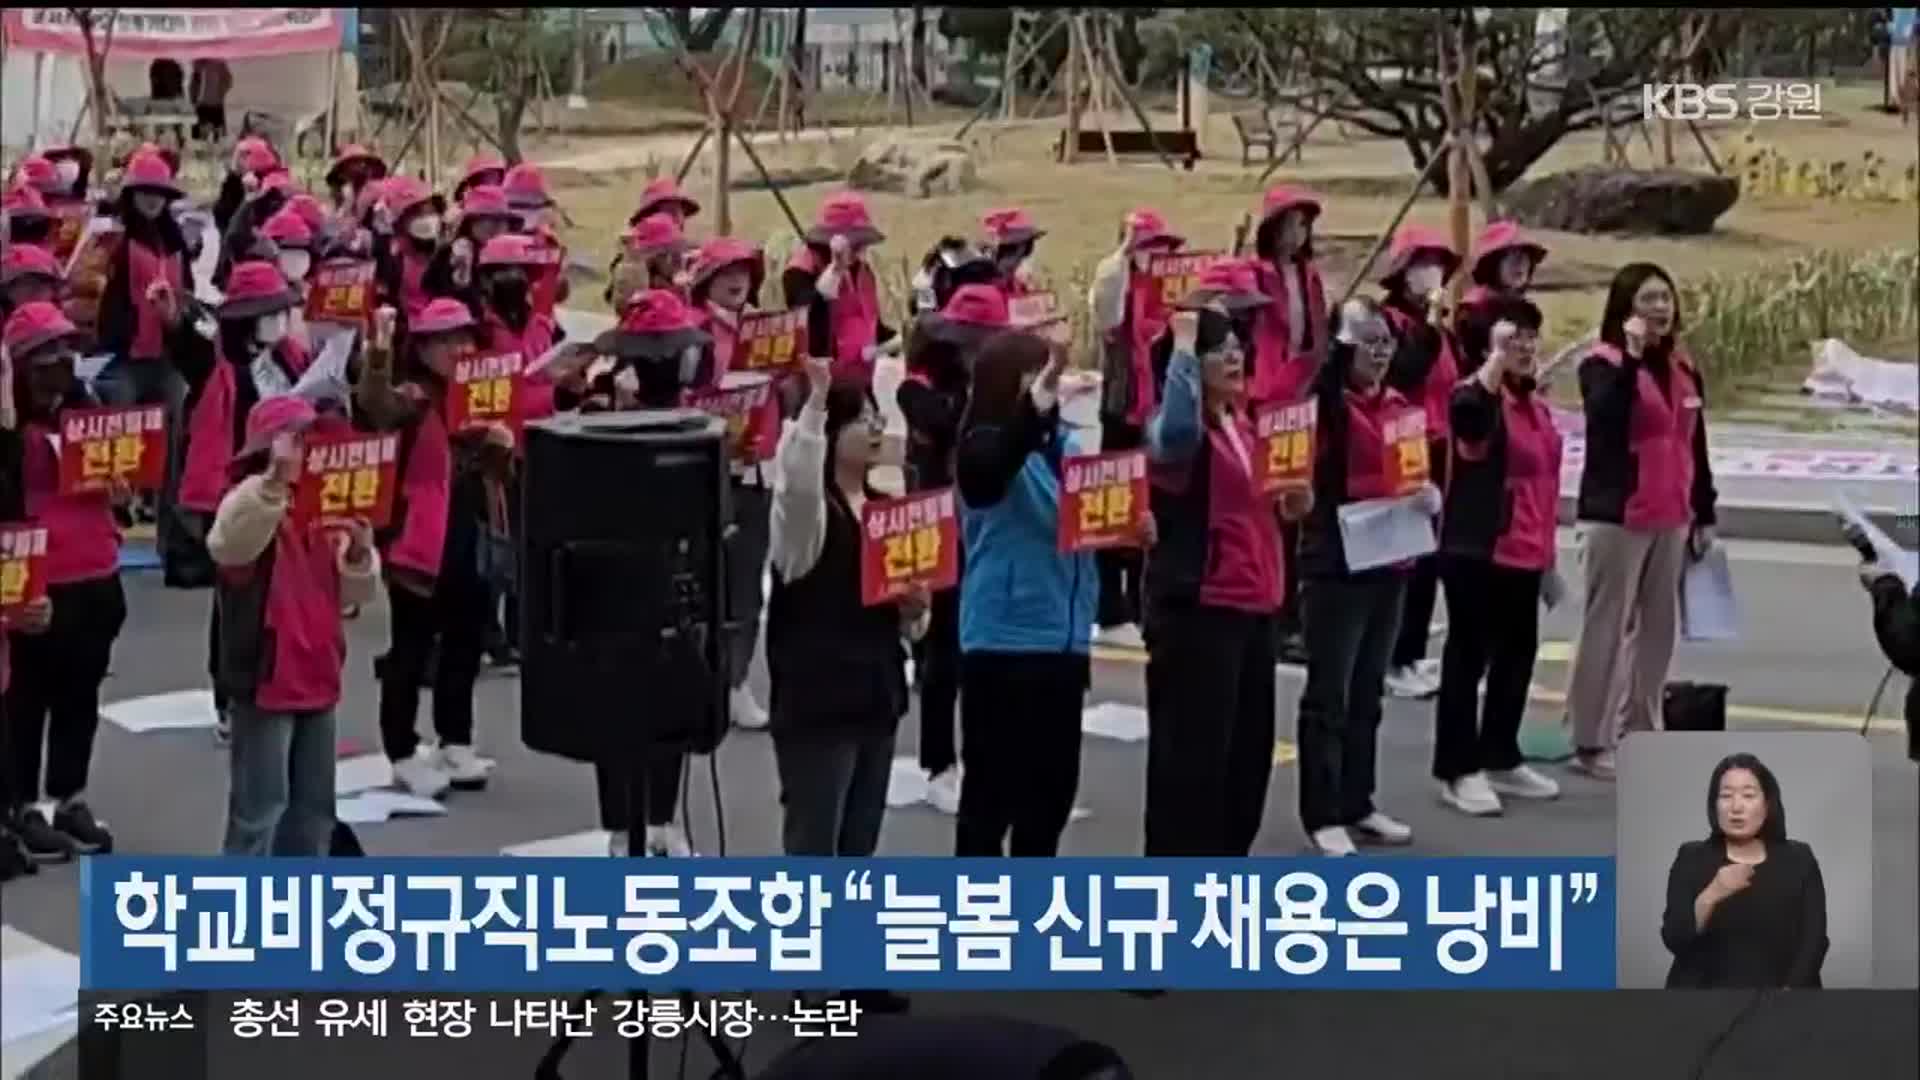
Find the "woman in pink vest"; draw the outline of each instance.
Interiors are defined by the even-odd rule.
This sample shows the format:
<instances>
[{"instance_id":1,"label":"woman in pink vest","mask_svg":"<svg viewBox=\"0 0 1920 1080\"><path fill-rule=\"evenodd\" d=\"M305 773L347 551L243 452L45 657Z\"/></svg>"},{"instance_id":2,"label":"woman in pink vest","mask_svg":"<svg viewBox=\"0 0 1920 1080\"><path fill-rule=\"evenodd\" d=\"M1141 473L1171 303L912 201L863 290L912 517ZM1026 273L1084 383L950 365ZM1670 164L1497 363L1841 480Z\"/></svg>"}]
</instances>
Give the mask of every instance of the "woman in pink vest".
<instances>
[{"instance_id":1,"label":"woman in pink vest","mask_svg":"<svg viewBox=\"0 0 1920 1080\"><path fill-rule=\"evenodd\" d=\"M1449 402L1461 374L1458 345L1447 323L1445 285L1461 263L1459 255L1439 232L1420 226L1405 226L1394 236L1390 259L1379 281L1385 291L1381 306L1395 336L1395 351L1385 383L1424 411L1427 428L1428 457L1433 483L1445 490L1449 461ZM1401 698L1425 698L1439 691L1439 666L1424 660L1438 589L1438 564L1435 556L1418 559L1407 587L1405 607L1385 684L1389 693Z\"/></svg>"},{"instance_id":2,"label":"woman in pink vest","mask_svg":"<svg viewBox=\"0 0 1920 1080\"><path fill-rule=\"evenodd\" d=\"M225 632L218 677L236 715L229 760L229 791L222 852L228 855L318 857L328 852L334 817L336 723L346 645L340 614L344 606L371 602L376 590L379 562L365 521L329 530L293 512L294 491L302 469L304 435L317 419L311 406L299 397L283 396L262 400L247 414L245 439L232 464L237 482L222 499L207 544L221 571L216 600L224 614Z\"/></svg>"},{"instance_id":3,"label":"woman in pink vest","mask_svg":"<svg viewBox=\"0 0 1920 1080\"><path fill-rule=\"evenodd\" d=\"M462 300L472 309L477 309L482 299L476 292L475 263L483 249L496 238L511 233L515 217L501 188L489 184L467 188L451 242L440 246L430 260L423 283L429 297L450 297Z\"/></svg>"},{"instance_id":4,"label":"woman in pink vest","mask_svg":"<svg viewBox=\"0 0 1920 1080\"><path fill-rule=\"evenodd\" d=\"M728 585L732 615L743 629L729 638L730 716L735 725L754 730L766 727L769 718L748 683L764 601L763 577L767 562L772 492L771 475L766 467L735 462L732 468L733 529L728 545ZM760 249L730 237L717 237L702 245L693 258L688 275L691 305L701 328L709 334L709 385L718 385L728 372L748 370L747 357L738 354L741 318L755 307L765 276L764 254ZM755 422L777 428L781 422L779 399L769 394ZM789 368L788 382L803 382L804 374ZM779 380L780 372L765 372Z\"/></svg>"},{"instance_id":5,"label":"woman in pink vest","mask_svg":"<svg viewBox=\"0 0 1920 1080\"><path fill-rule=\"evenodd\" d=\"M386 163L378 154L359 145L348 145L337 154L325 175L324 180L336 209L342 211L348 210L369 183L387 178L389 170Z\"/></svg>"},{"instance_id":6,"label":"woman in pink vest","mask_svg":"<svg viewBox=\"0 0 1920 1080\"><path fill-rule=\"evenodd\" d=\"M1099 264L1090 296L1094 326L1102 342L1101 447L1104 452L1131 449L1143 446L1145 422L1157 406L1151 362L1152 346L1166 328L1169 312L1148 269L1153 255L1174 253L1184 246L1184 239L1171 231L1159 212L1142 208L1127 215L1121 248ZM1142 558L1136 549L1109 548L1095 552L1100 577L1098 626L1103 644L1138 648L1144 646L1140 631Z\"/></svg>"},{"instance_id":7,"label":"woman in pink vest","mask_svg":"<svg viewBox=\"0 0 1920 1080\"><path fill-rule=\"evenodd\" d=\"M1450 392L1450 431L1455 452L1440 536L1441 571L1450 617L1436 707L1432 770L1442 802L1472 817L1502 813L1503 799L1542 800L1558 797L1559 785L1523 763L1517 736L1528 702L1538 643L1540 606L1557 606L1565 589L1555 569L1562 444L1546 401L1536 393L1535 374L1540 311L1522 298L1501 298L1489 307L1497 323L1489 359Z\"/></svg>"},{"instance_id":8,"label":"woman in pink vest","mask_svg":"<svg viewBox=\"0 0 1920 1080\"><path fill-rule=\"evenodd\" d=\"M1531 287L1536 270L1547 255L1547 248L1526 235L1511 221L1495 221L1488 224L1475 243L1469 274L1471 285L1462 300L1456 319L1463 371L1471 371L1486 360L1494 302L1501 299L1523 298Z\"/></svg>"},{"instance_id":9,"label":"woman in pink vest","mask_svg":"<svg viewBox=\"0 0 1920 1080\"><path fill-rule=\"evenodd\" d=\"M231 219L248 198L250 182L255 185L267 171L283 166L281 160L271 143L259 136L246 136L237 141L212 212L217 231L224 236Z\"/></svg>"},{"instance_id":10,"label":"woman in pink vest","mask_svg":"<svg viewBox=\"0 0 1920 1080\"><path fill-rule=\"evenodd\" d=\"M44 597L13 610L0 609L0 882L37 871L37 862L16 831L11 779L11 755L5 750L11 726L6 713L6 699L11 680L9 634L36 635L46 631L52 619L52 602ZM18 524L26 519L25 496L21 469L25 448L14 402L14 376L4 357L0 356L0 524ZM22 248L10 248L9 255Z\"/></svg>"},{"instance_id":11,"label":"woman in pink vest","mask_svg":"<svg viewBox=\"0 0 1920 1080\"><path fill-rule=\"evenodd\" d=\"M47 861L112 851L113 836L91 811L85 797L100 706L100 688L127 611L118 571L119 533L112 513L112 500L129 496L125 490L64 494L60 486L60 415L64 410L99 406L73 374L80 334L52 303L29 303L12 313L0 335L12 367L12 390L23 445L20 466L25 518L49 530L44 568L53 617L43 633L10 635L11 682L6 690L8 787L15 830L37 860Z\"/></svg>"},{"instance_id":12,"label":"woman in pink vest","mask_svg":"<svg viewBox=\"0 0 1920 1080\"><path fill-rule=\"evenodd\" d=\"M634 223L623 237L622 246L609 268L609 282L605 295L606 301L615 312L623 310L625 304L640 292L650 289L664 289L685 294L682 268L688 246L680 224L670 214L658 213Z\"/></svg>"},{"instance_id":13,"label":"woman in pink vest","mask_svg":"<svg viewBox=\"0 0 1920 1080\"><path fill-rule=\"evenodd\" d=\"M1650 263L1632 263L1617 271L1607 298L1598 339L1578 366L1587 444L1578 500L1585 596L1584 615L1569 679L1567 703L1575 741L1575 769L1600 780L1614 777L1614 747L1622 734L1654 729L1679 627L1680 581L1687 560L1703 558L1713 544L1717 496L1709 460L1702 376L1678 338L1681 323L1677 292L1668 273Z\"/></svg>"},{"instance_id":14,"label":"woman in pink vest","mask_svg":"<svg viewBox=\"0 0 1920 1080\"><path fill-rule=\"evenodd\" d=\"M1046 231L1038 228L1026 211L1016 208L988 211L982 220L986 243L995 267L996 283L1010 299L1031 292L1031 261L1038 240L1046 235Z\"/></svg>"},{"instance_id":15,"label":"woman in pink vest","mask_svg":"<svg viewBox=\"0 0 1920 1080\"><path fill-rule=\"evenodd\" d=\"M653 179L645 186L635 210L629 219L629 226L636 225L643 220L656 214L664 214L683 228L687 221L698 214L701 208L697 201L683 193L676 179L671 176L663 175Z\"/></svg>"},{"instance_id":16,"label":"woman in pink vest","mask_svg":"<svg viewBox=\"0 0 1920 1080\"><path fill-rule=\"evenodd\" d=\"M874 226L866 202L855 192L838 192L824 199L799 251L794 254L783 274L782 283L787 307L808 309L810 355L833 357L835 377L848 376L871 381L874 363L881 347L894 339L896 331L883 322L875 274L866 257L871 248L883 242L886 236Z\"/></svg>"},{"instance_id":17,"label":"woman in pink vest","mask_svg":"<svg viewBox=\"0 0 1920 1080\"><path fill-rule=\"evenodd\" d=\"M396 373L388 311L376 313L374 336L356 392L357 416L374 429L400 431L399 488L391 525L380 537L391 621L389 650L379 661L381 739L397 781L416 795L435 798L451 786L463 791L484 789L495 763L475 752L473 689L479 671L494 589L487 571L491 538L509 529L498 494L502 462L494 432L488 428L448 429L449 397L455 364L475 346L478 330L470 310L456 299L431 301L414 320ZM427 682L431 657L435 746L422 742L416 729L420 692ZM512 439L503 427L506 456L510 462Z\"/></svg>"},{"instance_id":18,"label":"woman in pink vest","mask_svg":"<svg viewBox=\"0 0 1920 1080\"><path fill-rule=\"evenodd\" d=\"M427 288L426 275L442 237L445 200L419 181L407 176L397 176L383 182L381 200L392 223L393 234L390 243L375 245L382 296L400 310L405 328L425 307L431 298Z\"/></svg>"},{"instance_id":19,"label":"woman in pink vest","mask_svg":"<svg viewBox=\"0 0 1920 1080\"><path fill-rule=\"evenodd\" d=\"M544 176L537 166L528 161L509 168L501 183L518 223L515 231L531 236L538 242L549 260L548 283L536 282L534 292L536 309L550 316L556 306L566 302L570 294L570 284L564 272L567 249L556 233L559 217L557 206L545 183Z\"/></svg>"}]
</instances>

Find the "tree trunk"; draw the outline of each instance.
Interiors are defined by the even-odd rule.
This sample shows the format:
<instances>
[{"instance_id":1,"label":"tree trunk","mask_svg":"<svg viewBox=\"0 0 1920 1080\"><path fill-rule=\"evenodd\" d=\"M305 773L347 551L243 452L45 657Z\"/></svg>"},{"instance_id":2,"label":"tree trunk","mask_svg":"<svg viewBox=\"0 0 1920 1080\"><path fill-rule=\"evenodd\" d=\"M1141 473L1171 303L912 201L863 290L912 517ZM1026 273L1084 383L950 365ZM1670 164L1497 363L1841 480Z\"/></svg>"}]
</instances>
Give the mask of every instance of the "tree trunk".
<instances>
[{"instance_id":1,"label":"tree trunk","mask_svg":"<svg viewBox=\"0 0 1920 1080\"><path fill-rule=\"evenodd\" d=\"M932 85L928 77L927 66L927 41L925 11L924 7L914 6L912 10L911 39L911 67L913 83L922 88L930 89Z\"/></svg>"},{"instance_id":2,"label":"tree trunk","mask_svg":"<svg viewBox=\"0 0 1920 1080\"><path fill-rule=\"evenodd\" d=\"M530 95L524 91L500 95L496 101L499 142L508 166L520 164L525 159L519 140Z\"/></svg>"},{"instance_id":3,"label":"tree trunk","mask_svg":"<svg viewBox=\"0 0 1920 1080\"><path fill-rule=\"evenodd\" d=\"M1557 114L1551 113L1516 128L1502 133L1487 149L1484 160L1489 183L1495 193L1502 192L1525 175L1529 168L1544 156L1567 132L1566 120Z\"/></svg>"}]
</instances>

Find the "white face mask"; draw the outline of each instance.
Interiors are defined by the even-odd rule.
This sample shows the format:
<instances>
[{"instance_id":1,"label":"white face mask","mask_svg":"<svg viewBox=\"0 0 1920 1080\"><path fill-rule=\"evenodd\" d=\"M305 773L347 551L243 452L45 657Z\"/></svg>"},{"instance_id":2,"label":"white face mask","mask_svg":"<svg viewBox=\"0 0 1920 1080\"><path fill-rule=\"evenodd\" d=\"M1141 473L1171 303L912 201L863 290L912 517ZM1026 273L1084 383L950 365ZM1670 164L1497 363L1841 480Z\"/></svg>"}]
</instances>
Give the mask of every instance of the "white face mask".
<instances>
[{"instance_id":1,"label":"white face mask","mask_svg":"<svg viewBox=\"0 0 1920 1080\"><path fill-rule=\"evenodd\" d=\"M77 161L70 159L62 159L55 163L56 175L63 190L70 189L78 180L80 173L80 166Z\"/></svg>"},{"instance_id":2,"label":"white face mask","mask_svg":"<svg viewBox=\"0 0 1920 1080\"><path fill-rule=\"evenodd\" d=\"M289 324L287 312L279 312L260 318L256 325L256 340L267 346L276 345L287 336Z\"/></svg>"},{"instance_id":3,"label":"white face mask","mask_svg":"<svg viewBox=\"0 0 1920 1080\"><path fill-rule=\"evenodd\" d=\"M311 253L303 251L290 250L279 253L277 263L284 277L291 283L303 282L311 269Z\"/></svg>"},{"instance_id":4,"label":"white face mask","mask_svg":"<svg viewBox=\"0 0 1920 1080\"><path fill-rule=\"evenodd\" d=\"M436 239L440 235L441 221L437 215L423 214L415 217L409 222L408 231L412 237L423 241Z\"/></svg>"},{"instance_id":5,"label":"white face mask","mask_svg":"<svg viewBox=\"0 0 1920 1080\"><path fill-rule=\"evenodd\" d=\"M1409 291L1415 296L1424 297L1442 286L1444 277L1441 267L1428 264L1411 267L1406 274L1406 280Z\"/></svg>"}]
</instances>

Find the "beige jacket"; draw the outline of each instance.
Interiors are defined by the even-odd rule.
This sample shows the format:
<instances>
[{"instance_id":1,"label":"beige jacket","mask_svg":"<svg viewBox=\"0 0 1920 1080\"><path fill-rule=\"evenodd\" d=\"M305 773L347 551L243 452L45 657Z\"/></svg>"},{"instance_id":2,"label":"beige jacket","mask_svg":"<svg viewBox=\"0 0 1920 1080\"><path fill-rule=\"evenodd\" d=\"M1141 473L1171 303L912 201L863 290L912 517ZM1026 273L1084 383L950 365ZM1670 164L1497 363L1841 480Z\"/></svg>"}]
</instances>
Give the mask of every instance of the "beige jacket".
<instances>
[{"instance_id":1,"label":"beige jacket","mask_svg":"<svg viewBox=\"0 0 1920 1080\"><path fill-rule=\"evenodd\" d=\"M241 481L222 498L206 541L213 562L222 567L252 566L268 549L291 504L291 492L279 485L269 484L266 474L257 474ZM379 554L371 549L360 564L350 563L346 556L347 541L344 536L336 536L336 558L341 577L341 602L345 605L370 604L375 597L380 566Z\"/></svg>"}]
</instances>

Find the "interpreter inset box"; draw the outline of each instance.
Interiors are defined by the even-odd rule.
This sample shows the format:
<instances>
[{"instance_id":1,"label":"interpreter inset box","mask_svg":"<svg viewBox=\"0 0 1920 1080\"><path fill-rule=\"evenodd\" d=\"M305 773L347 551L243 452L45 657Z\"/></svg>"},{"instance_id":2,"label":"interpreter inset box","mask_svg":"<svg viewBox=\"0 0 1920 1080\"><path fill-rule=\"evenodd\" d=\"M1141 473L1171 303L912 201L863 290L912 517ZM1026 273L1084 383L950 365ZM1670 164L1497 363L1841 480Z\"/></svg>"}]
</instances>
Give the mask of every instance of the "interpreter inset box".
<instances>
[{"instance_id":1,"label":"interpreter inset box","mask_svg":"<svg viewBox=\"0 0 1920 1080\"><path fill-rule=\"evenodd\" d=\"M1870 744L1858 735L1835 732L1733 732L1637 732L1622 743L1619 754L1617 816L1617 972L1621 988L1727 989L1740 988L1867 988L1872 986L1872 808Z\"/></svg>"}]
</instances>

